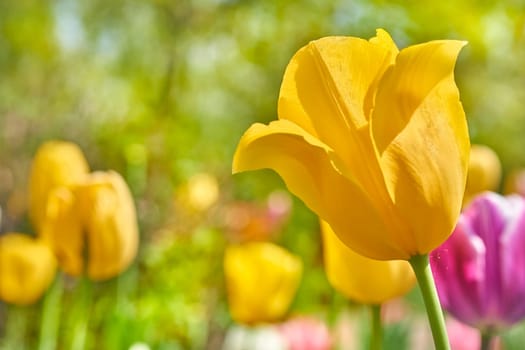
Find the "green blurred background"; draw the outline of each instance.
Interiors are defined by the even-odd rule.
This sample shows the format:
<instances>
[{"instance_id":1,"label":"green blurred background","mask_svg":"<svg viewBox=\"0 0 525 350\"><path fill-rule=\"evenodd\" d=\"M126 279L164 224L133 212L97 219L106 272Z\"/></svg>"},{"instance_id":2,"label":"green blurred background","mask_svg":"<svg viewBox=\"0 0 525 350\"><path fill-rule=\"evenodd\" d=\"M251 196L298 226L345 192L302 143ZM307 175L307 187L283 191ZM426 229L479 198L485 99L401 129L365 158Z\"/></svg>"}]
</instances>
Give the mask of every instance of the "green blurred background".
<instances>
[{"instance_id":1,"label":"green blurred background","mask_svg":"<svg viewBox=\"0 0 525 350\"><path fill-rule=\"evenodd\" d=\"M95 286L96 300L91 308L88 349L124 349L141 340L156 349L216 349L230 321L225 303L221 262L227 234L223 220L225 208L239 200L262 203L270 192L285 188L277 176L268 171L230 176L231 156L242 133L251 123L275 120L279 86L286 64L295 51L309 41L326 35L374 36L376 27L388 30L399 47L434 39L460 39L470 42L461 54L455 71L473 142L487 144L499 153L505 173L525 163L525 3L518 0L496 1L335 1L313 0L306 1L164 0L140 1L114 0L0 1L0 204L3 213L1 231L33 232L27 218L27 180L32 156L39 145L49 139L71 140L81 146L93 169L114 169L124 175L135 196L141 230L141 249L134 266L121 277ZM316 218L294 198L292 214L277 241L302 257L305 264L305 275L292 311L324 314L329 321L345 301L332 292L323 276ZM218 183L218 199L211 206L198 210L190 206L184 194L194 175L204 173ZM29 322L21 340L29 350L34 347L36 326ZM5 333L10 307L0 303L0 336ZM38 321L39 304L27 311Z\"/></svg>"}]
</instances>

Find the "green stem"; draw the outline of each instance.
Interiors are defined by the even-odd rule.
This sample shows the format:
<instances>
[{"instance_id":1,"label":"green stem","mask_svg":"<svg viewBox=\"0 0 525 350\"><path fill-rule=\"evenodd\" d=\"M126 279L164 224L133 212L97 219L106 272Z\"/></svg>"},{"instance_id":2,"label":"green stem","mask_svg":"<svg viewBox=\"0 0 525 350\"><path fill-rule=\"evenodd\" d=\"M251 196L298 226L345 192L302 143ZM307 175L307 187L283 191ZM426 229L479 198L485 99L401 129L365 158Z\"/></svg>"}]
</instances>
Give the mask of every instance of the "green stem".
<instances>
[{"instance_id":1,"label":"green stem","mask_svg":"<svg viewBox=\"0 0 525 350\"><path fill-rule=\"evenodd\" d=\"M382 349L382 344L383 332L381 318L381 304L377 305L370 305L371 313L371 331L370 346L370 350L378 350Z\"/></svg>"},{"instance_id":2,"label":"green stem","mask_svg":"<svg viewBox=\"0 0 525 350\"><path fill-rule=\"evenodd\" d=\"M450 350L450 346L447 335L444 317L440 304L437 293L429 263L428 254L413 256L409 261L415 273L424 301L433 337L436 350Z\"/></svg>"},{"instance_id":3,"label":"green stem","mask_svg":"<svg viewBox=\"0 0 525 350\"><path fill-rule=\"evenodd\" d=\"M0 345L2 349L13 349L22 350L26 349L26 336L28 325L28 314L29 310L27 306L8 305L5 335L4 341Z\"/></svg>"},{"instance_id":4,"label":"green stem","mask_svg":"<svg viewBox=\"0 0 525 350\"><path fill-rule=\"evenodd\" d=\"M82 276L78 282L74 303L74 308L72 313L73 329L71 346L70 350L84 350L86 342L88 330L88 326L90 313L92 293L90 280L86 277Z\"/></svg>"},{"instance_id":5,"label":"green stem","mask_svg":"<svg viewBox=\"0 0 525 350\"><path fill-rule=\"evenodd\" d=\"M63 275L58 273L53 284L46 294L43 301L40 329L38 350L53 350L57 348L57 339L60 322L61 306L61 301L63 293Z\"/></svg>"},{"instance_id":6,"label":"green stem","mask_svg":"<svg viewBox=\"0 0 525 350\"><path fill-rule=\"evenodd\" d=\"M480 350L489 350L490 348L491 343L492 339L492 333L490 332L481 332L480 335L481 335Z\"/></svg>"}]
</instances>

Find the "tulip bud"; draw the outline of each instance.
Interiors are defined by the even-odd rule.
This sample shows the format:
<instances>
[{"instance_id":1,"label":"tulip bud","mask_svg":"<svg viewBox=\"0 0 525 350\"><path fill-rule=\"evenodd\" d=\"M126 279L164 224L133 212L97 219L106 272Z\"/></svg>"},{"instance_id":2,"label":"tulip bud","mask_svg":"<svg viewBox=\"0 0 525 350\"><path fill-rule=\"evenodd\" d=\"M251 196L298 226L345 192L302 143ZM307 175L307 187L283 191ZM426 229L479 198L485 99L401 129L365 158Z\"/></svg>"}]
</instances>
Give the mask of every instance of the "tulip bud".
<instances>
[{"instance_id":1,"label":"tulip bud","mask_svg":"<svg viewBox=\"0 0 525 350\"><path fill-rule=\"evenodd\" d=\"M117 275L127 268L136 255L138 247L138 228L134 203L130 190L122 177L116 172L110 171L108 172L95 172L91 174L87 182L77 187L76 192L78 203L78 210L85 228L88 247L87 273L90 278L96 280L106 279Z\"/></svg>"},{"instance_id":2,"label":"tulip bud","mask_svg":"<svg viewBox=\"0 0 525 350\"><path fill-rule=\"evenodd\" d=\"M43 222L46 215L47 202L50 192L55 188L72 184L82 180L89 173L89 167L85 158L81 150L76 144L63 141L48 141L39 147L33 160L30 174L29 185L29 215L37 232L41 231Z\"/></svg>"},{"instance_id":3,"label":"tulip bud","mask_svg":"<svg viewBox=\"0 0 525 350\"><path fill-rule=\"evenodd\" d=\"M465 191L464 204L469 202L472 198L474 196L484 191L493 191L498 188L501 178L501 164L497 154L489 147L482 145L473 144L471 147L468 172Z\"/></svg>"},{"instance_id":4,"label":"tulip bud","mask_svg":"<svg viewBox=\"0 0 525 350\"><path fill-rule=\"evenodd\" d=\"M516 195L504 197L493 192L486 192L473 199L463 212L450 238L441 246L431 253L430 261L437 289L442 306L460 321L483 331L496 331L504 329L525 319L525 252L524 248L525 238L525 199Z\"/></svg>"},{"instance_id":5,"label":"tulip bud","mask_svg":"<svg viewBox=\"0 0 525 350\"><path fill-rule=\"evenodd\" d=\"M36 302L48 288L52 282L55 275L56 267L56 261L52 251L49 247L39 240L36 240L27 235L19 233L8 233L0 236L0 300L9 303L20 305L27 305Z\"/></svg>"},{"instance_id":6,"label":"tulip bud","mask_svg":"<svg viewBox=\"0 0 525 350\"><path fill-rule=\"evenodd\" d=\"M261 322L270 322L277 321L285 315L294 297L299 284L302 272L302 262L298 257L293 255L283 248L269 242L252 242L238 245L231 245L226 249L224 259L224 268L230 313L233 319L239 323L251 324Z\"/></svg>"},{"instance_id":7,"label":"tulip bud","mask_svg":"<svg viewBox=\"0 0 525 350\"><path fill-rule=\"evenodd\" d=\"M60 265L66 273L76 276L81 274L86 270L88 277L94 280L108 279L117 275L127 268L136 255L138 246L138 228L135 209L132 197L127 185L121 176L114 171L107 172L95 172L89 175L84 182L68 187L58 188L51 192L48 201L46 220L43 225L42 236L52 244L59 260Z\"/></svg>"}]
</instances>

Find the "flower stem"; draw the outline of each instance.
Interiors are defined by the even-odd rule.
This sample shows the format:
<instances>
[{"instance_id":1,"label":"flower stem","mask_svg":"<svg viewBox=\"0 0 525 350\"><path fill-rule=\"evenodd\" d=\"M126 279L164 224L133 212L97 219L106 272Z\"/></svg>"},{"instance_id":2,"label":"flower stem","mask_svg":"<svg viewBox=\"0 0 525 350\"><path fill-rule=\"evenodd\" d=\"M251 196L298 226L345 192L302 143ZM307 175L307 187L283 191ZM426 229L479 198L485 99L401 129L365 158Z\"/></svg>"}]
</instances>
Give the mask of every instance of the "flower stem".
<instances>
[{"instance_id":1,"label":"flower stem","mask_svg":"<svg viewBox=\"0 0 525 350\"><path fill-rule=\"evenodd\" d=\"M492 339L492 333L490 332L483 332L483 331L479 334L481 335L480 350L489 350L490 348L491 343Z\"/></svg>"},{"instance_id":2,"label":"flower stem","mask_svg":"<svg viewBox=\"0 0 525 350\"><path fill-rule=\"evenodd\" d=\"M5 337L1 343L0 341L0 347L3 349L12 349L23 350L27 347L26 340L28 328L28 307L26 306L9 305L7 310L8 311L5 328Z\"/></svg>"},{"instance_id":3,"label":"flower stem","mask_svg":"<svg viewBox=\"0 0 525 350\"><path fill-rule=\"evenodd\" d=\"M370 350L380 350L382 347L382 340L383 334L381 318L381 304L376 305L370 305L371 315L371 329L370 346Z\"/></svg>"},{"instance_id":4,"label":"flower stem","mask_svg":"<svg viewBox=\"0 0 525 350\"><path fill-rule=\"evenodd\" d=\"M60 321L61 307L61 302L63 291L63 276L59 273L57 275L53 284L46 294L43 301L41 321L38 350L53 350L57 348L57 338Z\"/></svg>"},{"instance_id":5,"label":"flower stem","mask_svg":"<svg viewBox=\"0 0 525 350\"><path fill-rule=\"evenodd\" d=\"M73 337L70 349L73 350L84 350L86 342L88 330L88 326L90 314L92 293L92 286L90 280L83 275L78 282L75 293L78 297L75 300L75 304L73 307L72 315L73 329Z\"/></svg>"},{"instance_id":6,"label":"flower stem","mask_svg":"<svg viewBox=\"0 0 525 350\"><path fill-rule=\"evenodd\" d=\"M412 256L409 261L415 273L424 301L433 337L436 350L450 350L450 346L447 335L443 312L441 308L428 259L428 254Z\"/></svg>"}]
</instances>

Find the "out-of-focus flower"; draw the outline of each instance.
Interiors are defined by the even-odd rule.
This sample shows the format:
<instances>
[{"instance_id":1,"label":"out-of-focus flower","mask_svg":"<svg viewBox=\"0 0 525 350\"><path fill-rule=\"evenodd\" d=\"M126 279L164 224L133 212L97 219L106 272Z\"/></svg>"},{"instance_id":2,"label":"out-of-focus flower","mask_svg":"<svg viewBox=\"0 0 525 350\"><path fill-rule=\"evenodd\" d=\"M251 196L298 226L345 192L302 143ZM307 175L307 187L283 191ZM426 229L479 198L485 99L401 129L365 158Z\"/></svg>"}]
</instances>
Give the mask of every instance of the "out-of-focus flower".
<instances>
[{"instance_id":1,"label":"out-of-focus flower","mask_svg":"<svg viewBox=\"0 0 525 350\"><path fill-rule=\"evenodd\" d=\"M498 155L489 146L474 144L471 147L467 181L465 191L464 204L466 204L476 195L485 191L494 191L498 188L501 178L501 164Z\"/></svg>"},{"instance_id":2,"label":"out-of-focus flower","mask_svg":"<svg viewBox=\"0 0 525 350\"><path fill-rule=\"evenodd\" d=\"M294 297L299 284L302 273L302 263L300 259L283 248L268 242L253 242L237 245L231 245L226 248L224 259L224 270L230 314L237 323L251 324L277 321L285 315Z\"/></svg>"},{"instance_id":3,"label":"out-of-focus flower","mask_svg":"<svg viewBox=\"0 0 525 350\"><path fill-rule=\"evenodd\" d=\"M89 167L85 158L80 148L74 143L62 141L48 141L40 146L37 151L33 160L30 174L29 185L29 214L36 231L39 232L42 228L42 223L45 217L48 203L49 193L58 187L70 185L77 182L82 181L89 172Z\"/></svg>"},{"instance_id":4,"label":"out-of-focus flower","mask_svg":"<svg viewBox=\"0 0 525 350\"><path fill-rule=\"evenodd\" d=\"M324 255L325 270L330 284L337 290L350 299L366 304L380 304L386 301L405 294L416 284L415 276L408 262L401 260L383 261L373 260L356 253L346 246L335 234L326 222L321 221Z\"/></svg>"},{"instance_id":5,"label":"out-of-focus flower","mask_svg":"<svg viewBox=\"0 0 525 350\"><path fill-rule=\"evenodd\" d=\"M448 317L446 321L446 327L448 336L450 341L451 349L458 350L480 350L480 336L478 330L458 321L452 317Z\"/></svg>"},{"instance_id":6,"label":"out-of-focus flower","mask_svg":"<svg viewBox=\"0 0 525 350\"><path fill-rule=\"evenodd\" d=\"M511 194L515 193L525 197L525 169L515 169L506 177L504 185L504 194Z\"/></svg>"},{"instance_id":7,"label":"out-of-focus flower","mask_svg":"<svg viewBox=\"0 0 525 350\"><path fill-rule=\"evenodd\" d=\"M270 194L267 199L265 207L257 204L249 202L237 202L232 204L226 208L223 216L226 231L229 235L231 240L235 242L262 241L273 239L280 230L283 224L287 219L291 209L291 200L288 194L276 191Z\"/></svg>"},{"instance_id":8,"label":"out-of-focus flower","mask_svg":"<svg viewBox=\"0 0 525 350\"><path fill-rule=\"evenodd\" d=\"M132 344L129 349L130 350L149 350L151 349L149 345L146 343L142 342L138 342L133 344Z\"/></svg>"},{"instance_id":9,"label":"out-of-focus flower","mask_svg":"<svg viewBox=\"0 0 525 350\"><path fill-rule=\"evenodd\" d=\"M191 209L197 211L204 211L208 209L217 202L220 193L219 190L219 185L216 177L208 173L197 173L189 178L186 184L180 188L177 194L183 202L186 205Z\"/></svg>"},{"instance_id":10,"label":"out-of-focus flower","mask_svg":"<svg viewBox=\"0 0 525 350\"><path fill-rule=\"evenodd\" d=\"M254 327L247 327L239 325L234 325L228 329L222 346L222 350L290 350L287 346L286 342L282 335L279 331L276 326L269 326L269 325Z\"/></svg>"},{"instance_id":11,"label":"out-of-focus flower","mask_svg":"<svg viewBox=\"0 0 525 350\"><path fill-rule=\"evenodd\" d=\"M399 50L386 31L378 30L376 36L368 41L354 37L328 37L313 41L298 51L288 65L281 86L278 109L279 119L267 125L257 123L251 126L241 138L233 160L233 173L264 168L273 169L282 177L291 192L303 200L305 204L329 224L344 243L360 254L380 260L405 259L430 252L449 236L460 214L468 167L469 139L466 121L453 73L457 55L465 42L448 40L433 41Z\"/></svg>"},{"instance_id":12,"label":"out-of-focus flower","mask_svg":"<svg viewBox=\"0 0 525 350\"><path fill-rule=\"evenodd\" d=\"M485 192L477 197L465 208L451 237L431 254L431 265L436 282L438 293L443 307L459 320L483 331L497 331L521 321L525 316L525 199L517 195L505 197L489 192Z\"/></svg>"},{"instance_id":13,"label":"out-of-focus flower","mask_svg":"<svg viewBox=\"0 0 525 350\"><path fill-rule=\"evenodd\" d=\"M329 331L325 324L319 320L311 317L302 316L290 319L279 326L280 331L286 341L288 350L327 350L331 349L332 341Z\"/></svg>"},{"instance_id":14,"label":"out-of-focus flower","mask_svg":"<svg viewBox=\"0 0 525 350\"><path fill-rule=\"evenodd\" d=\"M56 271L56 261L53 252L46 244L27 235L19 233L8 233L0 236L0 300L9 303L21 305L27 305L36 302L48 288L52 282Z\"/></svg>"},{"instance_id":15,"label":"out-of-focus flower","mask_svg":"<svg viewBox=\"0 0 525 350\"><path fill-rule=\"evenodd\" d=\"M122 177L117 172L110 171L106 172L95 172L86 177L84 181L68 187L60 187L51 192L48 201L47 214L41 232L41 236L52 245L57 255L61 267L66 273L76 276L86 272L89 278L96 280L108 279L117 275L127 268L136 255L138 246L138 227L135 208L131 194L127 185Z\"/></svg>"}]
</instances>

